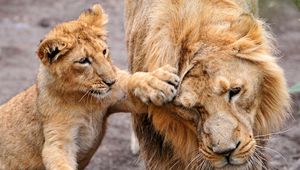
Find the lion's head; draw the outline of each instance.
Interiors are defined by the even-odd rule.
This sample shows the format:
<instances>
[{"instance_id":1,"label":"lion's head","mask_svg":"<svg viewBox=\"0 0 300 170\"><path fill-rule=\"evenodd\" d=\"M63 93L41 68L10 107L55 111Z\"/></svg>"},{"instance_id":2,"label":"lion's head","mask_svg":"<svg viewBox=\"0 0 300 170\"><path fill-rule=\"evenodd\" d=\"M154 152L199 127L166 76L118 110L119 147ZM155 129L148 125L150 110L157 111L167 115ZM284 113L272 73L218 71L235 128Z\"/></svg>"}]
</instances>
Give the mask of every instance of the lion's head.
<instances>
[{"instance_id":1,"label":"lion's head","mask_svg":"<svg viewBox=\"0 0 300 170\"><path fill-rule=\"evenodd\" d=\"M81 95L89 92L92 96L99 97L103 97L107 95L116 80L116 75L115 70L110 60L109 51L106 41L106 33L105 26L108 20L106 15L100 5L94 5L92 8L82 13L78 19L70 22L66 22L58 25L45 36L40 45L37 52L42 64L41 69L43 73L39 75L39 77L46 78L48 83L54 83L60 92L72 94L77 93Z\"/></svg>"},{"instance_id":2,"label":"lion's head","mask_svg":"<svg viewBox=\"0 0 300 170\"><path fill-rule=\"evenodd\" d=\"M228 164L237 165L243 165L251 159L254 161L260 156L265 141L263 137L269 133L279 128L285 118L285 109L288 105L288 96L286 92L285 82L282 78L282 71L274 63L266 64L266 65L250 61L240 58L220 54L217 56L209 56L199 59L192 69L186 75L182 83L181 95L177 98L177 102L182 104L185 108L189 108L185 114L197 121L197 136L199 144L199 150L203 154L204 158L210 161L214 167L222 167Z\"/></svg>"},{"instance_id":3,"label":"lion's head","mask_svg":"<svg viewBox=\"0 0 300 170\"><path fill-rule=\"evenodd\" d=\"M179 68L182 80L178 95L175 100L175 106L160 108L152 108L151 112L154 126L164 137L165 143L171 142L174 148L174 152L189 165L204 167L211 166L215 168L242 168L259 169L263 167L265 161L263 150L270 132L278 130L288 115L289 103L289 96L283 72L272 55L269 41L264 37L268 34L264 30L263 23L246 14L242 14L227 28L227 32L216 31L209 26L201 28L205 34L200 40L206 43L198 43L191 46L184 44L180 47L186 50L179 63ZM194 39L192 38L186 35L185 39ZM178 116L171 116L169 111ZM198 166L192 164L199 163Z\"/></svg>"}]
</instances>

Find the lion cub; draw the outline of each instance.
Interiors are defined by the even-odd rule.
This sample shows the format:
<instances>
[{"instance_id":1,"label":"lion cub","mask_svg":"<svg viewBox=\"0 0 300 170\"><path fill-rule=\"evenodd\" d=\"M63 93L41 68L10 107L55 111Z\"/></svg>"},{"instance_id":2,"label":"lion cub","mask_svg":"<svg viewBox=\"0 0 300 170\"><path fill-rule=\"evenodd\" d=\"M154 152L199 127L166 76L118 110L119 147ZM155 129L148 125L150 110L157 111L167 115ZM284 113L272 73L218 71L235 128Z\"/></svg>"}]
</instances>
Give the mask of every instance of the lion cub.
<instances>
[{"instance_id":1,"label":"lion cub","mask_svg":"<svg viewBox=\"0 0 300 170\"><path fill-rule=\"evenodd\" d=\"M36 85L21 93L0 107L0 169L6 170L27 169L55 169L64 170L83 169L88 163L100 144L105 132L105 122L110 113L121 111L142 112L147 111L147 103L151 102L158 105L171 101L176 94L176 87L179 81L173 68L166 66L149 73L136 73L132 75L118 69L111 64L109 52L106 42L106 32L104 27L107 22L107 17L100 5L96 5L87 11L81 14L77 20L60 24L48 33L40 45L37 52L41 62Z\"/></svg>"}]
</instances>

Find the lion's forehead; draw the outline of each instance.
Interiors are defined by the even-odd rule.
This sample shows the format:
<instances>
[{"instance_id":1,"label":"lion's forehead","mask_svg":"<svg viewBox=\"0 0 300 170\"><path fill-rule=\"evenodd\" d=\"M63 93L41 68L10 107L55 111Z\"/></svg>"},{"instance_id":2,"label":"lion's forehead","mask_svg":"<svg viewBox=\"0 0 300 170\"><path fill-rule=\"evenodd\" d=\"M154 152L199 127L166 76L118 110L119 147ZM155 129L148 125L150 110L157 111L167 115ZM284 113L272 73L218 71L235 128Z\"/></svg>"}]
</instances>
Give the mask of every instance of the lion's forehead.
<instances>
[{"instance_id":1,"label":"lion's forehead","mask_svg":"<svg viewBox=\"0 0 300 170\"><path fill-rule=\"evenodd\" d=\"M235 87L252 88L249 86L257 86L259 85L263 75L259 68L255 66L255 64L239 59L229 59L220 58L216 59L209 60L211 59L201 61L190 70L185 79L188 79L193 82L193 86L202 85L204 81L206 83L203 84L212 88L221 88L225 90ZM198 89L200 87L195 87Z\"/></svg>"}]
</instances>

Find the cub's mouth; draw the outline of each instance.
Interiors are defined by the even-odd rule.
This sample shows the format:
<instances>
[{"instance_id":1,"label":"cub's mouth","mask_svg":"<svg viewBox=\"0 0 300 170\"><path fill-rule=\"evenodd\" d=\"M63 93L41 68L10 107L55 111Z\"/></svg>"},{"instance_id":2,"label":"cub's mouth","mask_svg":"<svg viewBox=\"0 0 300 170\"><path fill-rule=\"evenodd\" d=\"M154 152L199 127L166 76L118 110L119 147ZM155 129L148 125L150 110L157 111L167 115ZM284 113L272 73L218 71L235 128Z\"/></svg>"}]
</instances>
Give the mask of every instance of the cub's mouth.
<instances>
[{"instance_id":1,"label":"cub's mouth","mask_svg":"<svg viewBox=\"0 0 300 170\"><path fill-rule=\"evenodd\" d=\"M88 91L89 93L90 94L95 97L99 99L100 98L106 97L111 91L113 86L114 85L116 81L115 79L110 79L112 80L105 80L107 81L102 80L101 83L97 84L94 84L90 90Z\"/></svg>"},{"instance_id":2,"label":"cub's mouth","mask_svg":"<svg viewBox=\"0 0 300 170\"><path fill-rule=\"evenodd\" d=\"M109 88L97 89L93 89L88 92L93 96L97 98L101 98L105 97L110 93L112 88L110 86Z\"/></svg>"}]
</instances>

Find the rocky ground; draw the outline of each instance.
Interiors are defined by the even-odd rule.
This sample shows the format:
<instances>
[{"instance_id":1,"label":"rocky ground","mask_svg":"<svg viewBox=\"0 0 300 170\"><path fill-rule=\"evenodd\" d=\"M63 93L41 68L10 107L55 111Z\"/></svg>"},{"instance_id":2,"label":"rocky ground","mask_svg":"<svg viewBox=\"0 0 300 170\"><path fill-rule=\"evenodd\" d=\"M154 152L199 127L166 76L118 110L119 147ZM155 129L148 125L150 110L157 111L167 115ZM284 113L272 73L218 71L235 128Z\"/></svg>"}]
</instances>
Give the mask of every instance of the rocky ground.
<instances>
[{"instance_id":1,"label":"rocky ground","mask_svg":"<svg viewBox=\"0 0 300 170\"><path fill-rule=\"evenodd\" d=\"M40 1L36 0L0 0L0 103L3 103L19 92L25 89L34 83L39 61L34 53L40 40L46 32L57 23L76 18L83 9L87 9L92 4L97 3L101 3L107 11L110 17L109 27L108 25L110 44L114 62L123 69L127 69L126 51L124 37L124 29L123 25L124 21L123 10L124 4L123 0L82 0L78 1L72 0L61 0L59 1L47 0ZM262 1L261 16L265 18L270 25L278 42L278 46L280 50L280 64L285 70L289 85L300 82L300 19L300 13L293 4L291 0L270 0L266 1ZM103 143L87 169L92 170L136 170L143 169L138 161L137 156L132 155L129 148L130 144L130 135L129 131L130 125L129 114L121 113L112 116L109 120L109 127ZM274 169L282 170L287 169L300 169L300 134L299 130L300 124L300 116L299 112L300 96L296 94L293 97L294 105L293 118L288 123L287 127L281 132L273 136L267 150L271 156L271 163Z\"/></svg>"}]
</instances>

